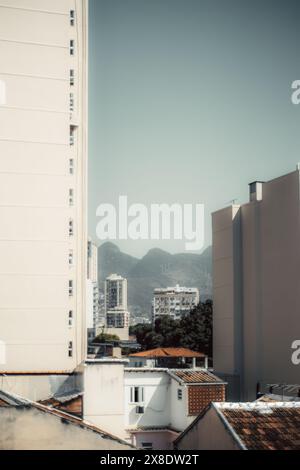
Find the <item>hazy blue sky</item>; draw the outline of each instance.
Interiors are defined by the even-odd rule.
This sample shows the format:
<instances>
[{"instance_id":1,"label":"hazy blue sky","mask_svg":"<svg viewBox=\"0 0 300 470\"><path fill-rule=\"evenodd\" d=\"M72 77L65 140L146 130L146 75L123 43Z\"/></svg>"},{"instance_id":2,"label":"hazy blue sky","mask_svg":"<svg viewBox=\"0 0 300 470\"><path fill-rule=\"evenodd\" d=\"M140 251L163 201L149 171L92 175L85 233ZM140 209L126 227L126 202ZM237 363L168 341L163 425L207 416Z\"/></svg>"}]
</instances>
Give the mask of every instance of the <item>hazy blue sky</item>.
<instances>
[{"instance_id":1,"label":"hazy blue sky","mask_svg":"<svg viewBox=\"0 0 300 470\"><path fill-rule=\"evenodd\" d=\"M267 180L293 170L300 159L300 106L291 105L291 83L300 77L300 1L286 0L90 0L90 99L89 208L89 232L96 242L96 208L101 202L116 203L119 195L128 195L129 203L204 203L206 210L206 246L211 240L210 212L227 205L234 198L243 203L248 199L248 183L253 180ZM118 242L121 249L136 256L142 256L149 248L156 246L174 252L184 251L183 242L129 241Z\"/></svg>"}]
</instances>

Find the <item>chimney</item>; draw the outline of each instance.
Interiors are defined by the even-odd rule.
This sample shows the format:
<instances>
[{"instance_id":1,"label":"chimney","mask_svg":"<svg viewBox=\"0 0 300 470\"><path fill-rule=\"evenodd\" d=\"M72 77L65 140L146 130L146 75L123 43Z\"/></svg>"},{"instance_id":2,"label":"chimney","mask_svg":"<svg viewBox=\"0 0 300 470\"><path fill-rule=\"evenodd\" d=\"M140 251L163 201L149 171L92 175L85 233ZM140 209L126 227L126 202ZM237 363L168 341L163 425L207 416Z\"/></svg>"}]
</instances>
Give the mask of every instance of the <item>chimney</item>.
<instances>
[{"instance_id":1,"label":"chimney","mask_svg":"<svg viewBox=\"0 0 300 470\"><path fill-rule=\"evenodd\" d=\"M261 201L262 199L262 190L264 182L260 181L256 181L249 184L250 196L250 202L257 201Z\"/></svg>"}]
</instances>

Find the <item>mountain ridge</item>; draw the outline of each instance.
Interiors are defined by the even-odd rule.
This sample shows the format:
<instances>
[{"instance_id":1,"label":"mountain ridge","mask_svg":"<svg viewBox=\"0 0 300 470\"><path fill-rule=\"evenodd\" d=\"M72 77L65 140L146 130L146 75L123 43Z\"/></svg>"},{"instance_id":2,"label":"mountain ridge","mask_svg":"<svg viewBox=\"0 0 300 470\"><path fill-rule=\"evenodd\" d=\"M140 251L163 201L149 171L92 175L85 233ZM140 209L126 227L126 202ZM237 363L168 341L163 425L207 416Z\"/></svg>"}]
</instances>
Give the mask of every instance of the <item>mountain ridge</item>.
<instances>
[{"instance_id":1,"label":"mountain ridge","mask_svg":"<svg viewBox=\"0 0 300 470\"><path fill-rule=\"evenodd\" d=\"M117 273L128 279L128 305L132 307L137 307L144 313L150 315L151 311L151 305L154 288L173 286L177 284L188 287L195 287L199 288L201 300L211 299L212 287L211 247L207 247L201 254L185 253L172 254L158 248L152 248L140 259L122 252L113 242L104 242L98 249L98 270L100 287L104 287L104 281L107 276L112 273Z\"/></svg>"}]
</instances>

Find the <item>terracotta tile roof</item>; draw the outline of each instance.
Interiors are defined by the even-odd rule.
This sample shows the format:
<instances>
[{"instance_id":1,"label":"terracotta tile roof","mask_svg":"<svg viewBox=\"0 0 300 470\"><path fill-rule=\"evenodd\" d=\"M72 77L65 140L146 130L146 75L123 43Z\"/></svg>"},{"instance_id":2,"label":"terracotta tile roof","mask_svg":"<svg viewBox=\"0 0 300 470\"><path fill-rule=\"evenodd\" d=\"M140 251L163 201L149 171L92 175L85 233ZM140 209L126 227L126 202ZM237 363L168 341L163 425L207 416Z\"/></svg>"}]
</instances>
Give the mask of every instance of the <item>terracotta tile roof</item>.
<instances>
[{"instance_id":1,"label":"terracotta tile roof","mask_svg":"<svg viewBox=\"0 0 300 470\"><path fill-rule=\"evenodd\" d=\"M74 392L69 394L58 396L54 395L54 396L48 399L39 401L40 404L53 408L81 417L83 413L83 392Z\"/></svg>"},{"instance_id":2,"label":"terracotta tile roof","mask_svg":"<svg viewBox=\"0 0 300 470\"><path fill-rule=\"evenodd\" d=\"M229 426L229 430L240 444L242 448L250 450L300 450L300 402L255 402L253 403L214 403L214 406L218 413L224 417Z\"/></svg>"},{"instance_id":3,"label":"terracotta tile roof","mask_svg":"<svg viewBox=\"0 0 300 470\"><path fill-rule=\"evenodd\" d=\"M189 384L224 384L225 382L215 375L205 369L169 369L169 374L174 378L181 382Z\"/></svg>"},{"instance_id":4,"label":"terracotta tile roof","mask_svg":"<svg viewBox=\"0 0 300 470\"><path fill-rule=\"evenodd\" d=\"M144 351L136 353L129 355L129 357L144 357L148 358L175 357L205 357L205 354L199 352L193 351L187 348L173 348L169 347L171 348L158 348L146 351Z\"/></svg>"}]
</instances>

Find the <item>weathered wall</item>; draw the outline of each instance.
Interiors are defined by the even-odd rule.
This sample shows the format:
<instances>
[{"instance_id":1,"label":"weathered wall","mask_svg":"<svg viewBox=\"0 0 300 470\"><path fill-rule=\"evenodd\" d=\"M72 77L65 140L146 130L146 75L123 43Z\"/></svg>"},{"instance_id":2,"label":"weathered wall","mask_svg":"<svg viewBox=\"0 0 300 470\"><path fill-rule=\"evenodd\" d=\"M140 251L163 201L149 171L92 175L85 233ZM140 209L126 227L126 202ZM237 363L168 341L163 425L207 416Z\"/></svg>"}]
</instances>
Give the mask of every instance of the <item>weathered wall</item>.
<instances>
[{"instance_id":1,"label":"weathered wall","mask_svg":"<svg viewBox=\"0 0 300 470\"><path fill-rule=\"evenodd\" d=\"M0 407L0 449L3 450L103 450L115 450L130 449L129 447L111 439L104 438L92 431L81 428L65 421L60 418L32 408L6 408Z\"/></svg>"}]
</instances>

